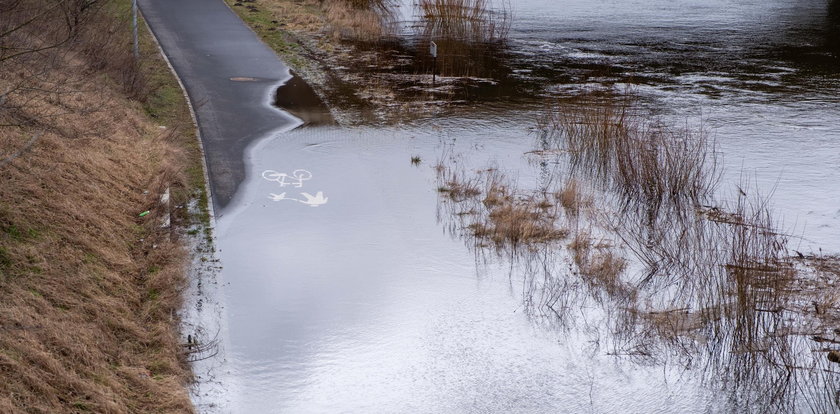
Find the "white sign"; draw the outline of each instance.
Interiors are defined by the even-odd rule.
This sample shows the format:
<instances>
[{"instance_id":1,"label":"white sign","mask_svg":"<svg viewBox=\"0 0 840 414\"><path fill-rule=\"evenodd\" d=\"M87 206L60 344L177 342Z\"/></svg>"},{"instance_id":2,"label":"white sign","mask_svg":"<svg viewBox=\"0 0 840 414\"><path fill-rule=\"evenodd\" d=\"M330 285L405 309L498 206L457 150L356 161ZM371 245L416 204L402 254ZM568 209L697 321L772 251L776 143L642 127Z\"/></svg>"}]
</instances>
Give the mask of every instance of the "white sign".
<instances>
[{"instance_id":1,"label":"white sign","mask_svg":"<svg viewBox=\"0 0 840 414\"><path fill-rule=\"evenodd\" d=\"M433 40L430 44L430 53L432 57L436 58L437 56L437 45Z\"/></svg>"}]
</instances>

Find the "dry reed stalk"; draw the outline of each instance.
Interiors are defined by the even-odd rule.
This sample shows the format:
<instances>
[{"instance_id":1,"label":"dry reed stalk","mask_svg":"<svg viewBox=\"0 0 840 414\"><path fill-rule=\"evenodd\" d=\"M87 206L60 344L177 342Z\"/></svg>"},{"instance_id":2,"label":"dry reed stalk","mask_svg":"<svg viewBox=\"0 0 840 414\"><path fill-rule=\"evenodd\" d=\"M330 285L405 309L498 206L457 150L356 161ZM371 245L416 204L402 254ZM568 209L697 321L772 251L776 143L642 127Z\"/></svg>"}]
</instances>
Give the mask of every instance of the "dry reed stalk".
<instances>
[{"instance_id":1,"label":"dry reed stalk","mask_svg":"<svg viewBox=\"0 0 840 414\"><path fill-rule=\"evenodd\" d=\"M340 39L371 43L376 43L393 38L395 34L396 24L390 2L383 0L339 0L328 2L321 2L326 18L330 25L333 37Z\"/></svg>"},{"instance_id":2,"label":"dry reed stalk","mask_svg":"<svg viewBox=\"0 0 840 414\"><path fill-rule=\"evenodd\" d=\"M421 66L433 69L440 75L466 77L485 77L494 78L500 69L499 59L510 29L510 13L507 8L493 9L486 0L421 0L417 6L421 21L422 32L417 49L423 52L418 55ZM433 61L425 52L433 40L438 46L438 58Z\"/></svg>"},{"instance_id":3,"label":"dry reed stalk","mask_svg":"<svg viewBox=\"0 0 840 414\"><path fill-rule=\"evenodd\" d=\"M571 164L575 172L586 174L603 182L612 191L621 195L626 208L643 209L654 216L661 207L689 210L701 204L713 194L720 177L715 145L701 125L695 130L688 126L677 128L643 118L634 108L632 96L613 98L586 97L577 105L559 105L549 112L540 125L544 135L554 142L554 147L571 153Z\"/></svg>"}]
</instances>

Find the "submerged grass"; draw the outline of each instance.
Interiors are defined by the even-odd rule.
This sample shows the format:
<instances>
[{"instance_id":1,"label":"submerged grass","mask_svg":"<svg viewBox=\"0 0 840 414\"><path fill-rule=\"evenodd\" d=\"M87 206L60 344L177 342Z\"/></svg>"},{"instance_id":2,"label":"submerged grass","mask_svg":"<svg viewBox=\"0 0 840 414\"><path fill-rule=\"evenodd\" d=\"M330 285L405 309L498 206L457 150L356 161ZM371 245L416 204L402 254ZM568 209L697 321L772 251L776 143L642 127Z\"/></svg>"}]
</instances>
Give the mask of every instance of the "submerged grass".
<instances>
[{"instance_id":1,"label":"submerged grass","mask_svg":"<svg viewBox=\"0 0 840 414\"><path fill-rule=\"evenodd\" d=\"M513 251L522 246L552 242L567 237L568 231L558 226L555 204L549 203L545 198L516 194L514 186L507 182L507 178L498 170L491 168L480 171L476 176L468 177L466 173L457 171L441 166L438 170L439 192L447 201L451 202L452 214L460 220L469 221L460 224L463 231L467 231L478 246L487 243L496 247L498 251Z\"/></svg>"}]
</instances>

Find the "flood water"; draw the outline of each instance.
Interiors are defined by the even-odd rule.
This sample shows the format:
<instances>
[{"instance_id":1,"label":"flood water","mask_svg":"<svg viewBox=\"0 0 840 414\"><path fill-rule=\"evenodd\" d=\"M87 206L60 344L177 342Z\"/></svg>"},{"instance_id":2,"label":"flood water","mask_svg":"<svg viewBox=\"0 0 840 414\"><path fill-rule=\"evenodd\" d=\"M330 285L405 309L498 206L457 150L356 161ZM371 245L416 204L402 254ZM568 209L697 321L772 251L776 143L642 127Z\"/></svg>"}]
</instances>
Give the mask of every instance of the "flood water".
<instances>
[{"instance_id":1,"label":"flood water","mask_svg":"<svg viewBox=\"0 0 840 414\"><path fill-rule=\"evenodd\" d=\"M436 164L452 159L463 172L496 167L526 189L541 187L547 165L525 154L537 148L536 122L550 101L595 90L623 91L630 85L650 114L670 123L703 123L715 139L724 164L719 197L726 198L745 176L756 183L752 188L772 197L773 212L790 238L790 248L806 253L840 254L840 62L840 13L836 1L589 1L512 0L512 24L505 59L511 81L527 96L471 102L437 117L389 127L316 125L270 134L249 149L247 179L217 222L218 249L223 268L219 277L222 307L221 360L214 375L223 390L197 402L206 412L267 413L343 412L422 413L478 412L573 413L835 412L840 371L824 355L835 344L809 340L815 334L833 337L831 331L809 331L777 341L763 337L761 357L742 348L744 323L714 324L680 347L630 325L617 299L606 298L569 271L568 253L541 252L536 261L486 252L466 238L441 199ZM562 285L563 312L535 309L535 267ZM800 326L782 311L770 315L774 333ZM629 281L639 266L631 251L626 251ZM645 338L646 352L633 352L640 336ZM667 290L645 292L653 301Z\"/></svg>"}]
</instances>

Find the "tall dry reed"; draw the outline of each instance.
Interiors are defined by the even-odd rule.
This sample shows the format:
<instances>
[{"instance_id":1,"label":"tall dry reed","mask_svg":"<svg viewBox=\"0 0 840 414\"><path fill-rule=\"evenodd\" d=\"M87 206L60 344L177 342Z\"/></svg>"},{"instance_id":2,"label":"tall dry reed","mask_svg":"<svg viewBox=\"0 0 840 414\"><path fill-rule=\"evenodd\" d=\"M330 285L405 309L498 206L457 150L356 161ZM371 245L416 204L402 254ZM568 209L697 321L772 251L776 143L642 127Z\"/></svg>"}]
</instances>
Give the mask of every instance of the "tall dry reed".
<instances>
[{"instance_id":1,"label":"tall dry reed","mask_svg":"<svg viewBox=\"0 0 840 414\"><path fill-rule=\"evenodd\" d=\"M422 65L427 66L437 65L433 68L437 73L446 76L493 77L495 72L499 72L499 60L510 29L511 17L509 9L505 7L495 8L486 0L421 0L417 6L420 17L421 36L418 44ZM431 41L437 43L438 57L436 61L427 55Z\"/></svg>"}]
</instances>

